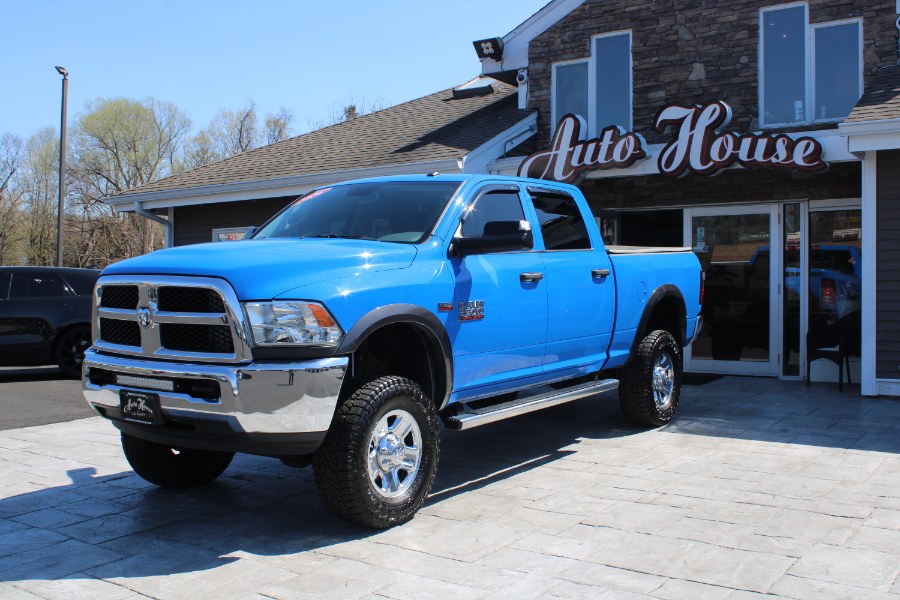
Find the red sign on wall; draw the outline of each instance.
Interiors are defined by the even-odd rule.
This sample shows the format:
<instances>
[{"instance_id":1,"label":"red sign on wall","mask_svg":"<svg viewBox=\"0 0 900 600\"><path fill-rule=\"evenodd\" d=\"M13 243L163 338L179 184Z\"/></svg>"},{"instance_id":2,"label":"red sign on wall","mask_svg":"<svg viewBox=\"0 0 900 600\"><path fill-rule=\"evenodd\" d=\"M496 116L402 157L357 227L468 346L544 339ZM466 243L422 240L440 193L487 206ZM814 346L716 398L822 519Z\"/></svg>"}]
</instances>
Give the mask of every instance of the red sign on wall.
<instances>
[{"instance_id":1,"label":"red sign on wall","mask_svg":"<svg viewBox=\"0 0 900 600\"><path fill-rule=\"evenodd\" d=\"M671 105L663 108L656 117L654 127L659 133L673 128L676 137L662 148L656 160L661 174L678 177L690 173L710 176L734 165L743 167L815 172L827 169L827 163L822 160L823 147L816 139L806 136L794 138L784 134L721 132L730 122L732 114L730 106L724 101L715 101L707 104L693 106ZM565 115L558 125L549 149L532 154L524 160L517 173L521 176L572 183L583 177L586 172L629 167L637 161L647 157L643 137L612 126L604 129L599 138L579 141L583 120L575 115Z\"/></svg>"}]
</instances>

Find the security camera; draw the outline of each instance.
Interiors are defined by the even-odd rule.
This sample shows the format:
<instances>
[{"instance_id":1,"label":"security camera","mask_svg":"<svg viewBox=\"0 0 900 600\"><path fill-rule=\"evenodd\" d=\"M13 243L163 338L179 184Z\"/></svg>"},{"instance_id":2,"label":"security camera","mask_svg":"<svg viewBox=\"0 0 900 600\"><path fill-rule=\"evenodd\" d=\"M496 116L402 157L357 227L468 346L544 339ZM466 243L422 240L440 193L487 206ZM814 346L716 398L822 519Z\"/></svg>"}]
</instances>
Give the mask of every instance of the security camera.
<instances>
[{"instance_id":1,"label":"security camera","mask_svg":"<svg viewBox=\"0 0 900 600\"><path fill-rule=\"evenodd\" d=\"M522 68L518 70L516 78L517 83L521 85L528 81L528 72L526 68Z\"/></svg>"}]
</instances>

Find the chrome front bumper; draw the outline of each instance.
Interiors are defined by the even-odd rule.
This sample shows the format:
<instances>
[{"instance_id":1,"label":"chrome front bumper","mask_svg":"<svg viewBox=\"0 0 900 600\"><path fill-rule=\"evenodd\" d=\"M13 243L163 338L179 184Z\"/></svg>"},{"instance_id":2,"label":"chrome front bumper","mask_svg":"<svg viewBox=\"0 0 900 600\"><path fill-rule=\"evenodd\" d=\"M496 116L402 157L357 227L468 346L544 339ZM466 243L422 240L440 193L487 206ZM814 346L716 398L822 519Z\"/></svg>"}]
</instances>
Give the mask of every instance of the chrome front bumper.
<instances>
[{"instance_id":1,"label":"chrome front bumper","mask_svg":"<svg viewBox=\"0 0 900 600\"><path fill-rule=\"evenodd\" d=\"M165 442L169 438L181 440L182 445L214 449L279 454L294 441L303 440L294 450L312 452L324 436L331 424L349 358L337 357L286 363L253 363L242 365L185 364L106 355L89 348L85 355L82 379L83 394L88 404L124 431L155 441ZM159 427L137 425L121 421L119 393L123 389L136 389L158 394L166 425ZM156 389L151 385L140 387L119 385L114 378L117 374L176 382L183 386L195 381L202 383L206 389L219 389L218 397L196 397L186 393ZM267 451L267 440L272 440L271 452Z\"/></svg>"}]
</instances>

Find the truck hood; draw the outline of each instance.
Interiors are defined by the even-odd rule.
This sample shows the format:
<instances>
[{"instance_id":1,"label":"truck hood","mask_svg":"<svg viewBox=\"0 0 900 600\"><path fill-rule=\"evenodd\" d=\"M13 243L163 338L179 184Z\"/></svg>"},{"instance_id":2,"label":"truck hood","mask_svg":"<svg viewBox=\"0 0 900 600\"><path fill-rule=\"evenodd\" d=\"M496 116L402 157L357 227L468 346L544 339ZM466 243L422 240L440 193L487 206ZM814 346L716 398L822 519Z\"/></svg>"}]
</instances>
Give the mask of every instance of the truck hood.
<instances>
[{"instance_id":1,"label":"truck hood","mask_svg":"<svg viewBox=\"0 0 900 600\"><path fill-rule=\"evenodd\" d=\"M291 289L317 282L358 274L405 268L410 266L417 253L414 245L363 240L337 239L294 239L280 238L190 245L162 250L116 263L106 268L101 275L166 275L215 277L224 279L231 284L240 300L269 300Z\"/></svg>"}]
</instances>

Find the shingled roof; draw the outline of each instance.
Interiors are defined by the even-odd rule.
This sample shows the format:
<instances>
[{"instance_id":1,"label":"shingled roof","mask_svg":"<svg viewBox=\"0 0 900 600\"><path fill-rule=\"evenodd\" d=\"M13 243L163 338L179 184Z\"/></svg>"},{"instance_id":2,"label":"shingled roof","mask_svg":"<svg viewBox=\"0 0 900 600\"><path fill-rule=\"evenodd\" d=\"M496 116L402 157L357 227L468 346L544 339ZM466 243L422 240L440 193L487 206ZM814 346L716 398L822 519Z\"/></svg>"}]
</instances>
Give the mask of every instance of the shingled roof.
<instances>
[{"instance_id":1,"label":"shingled roof","mask_svg":"<svg viewBox=\"0 0 900 600\"><path fill-rule=\"evenodd\" d=\"M260 181L309 174L443 160L460 159L529 116L533 112L517 109L517 88L488 78L481 92L455 94L452 88L257 149L132 189L108 199L114 202L128 200L130 196L172 192L225 184Z\"/></svg>"},{"instance_id":2,"label":"shingled roof","mask_svg":"<svg viewBox=\"0 0 900 600\"><path fill-rule=\"evenodd\" d=\"M900 118L900 66L893 66L881 70L877 73L863 95L844 122L848 124Z\"/></svg>"}]
</instances>

